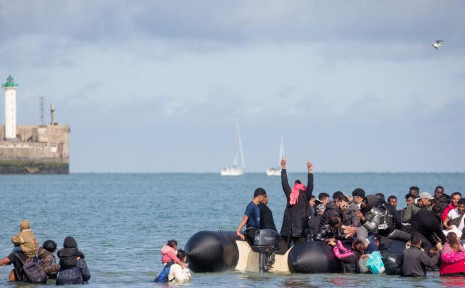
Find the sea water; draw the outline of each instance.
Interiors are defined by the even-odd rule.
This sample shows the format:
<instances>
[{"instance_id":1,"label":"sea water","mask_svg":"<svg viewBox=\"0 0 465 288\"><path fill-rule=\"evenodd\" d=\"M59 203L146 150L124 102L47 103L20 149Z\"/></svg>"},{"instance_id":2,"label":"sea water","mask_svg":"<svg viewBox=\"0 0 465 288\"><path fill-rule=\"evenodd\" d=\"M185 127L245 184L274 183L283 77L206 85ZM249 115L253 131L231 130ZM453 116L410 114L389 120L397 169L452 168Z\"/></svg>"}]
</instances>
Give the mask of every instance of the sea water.
<instances>
[{"instance_id":1,"label":"sea water","mask_svg":"<svg viewBox=\"0 0 465 288\"><path fill-rule=\"evenodd\" d=\"M87 287L162 287L163 285L151 282L162 268L160 250L168 239L176 239L182 249L193 234L203 230L226 230L235 231L243 215L246 205L251 201L255 188L262 187L267 191L276 226L280 229L286 200L282 191L280 177L270 177L263 174L253 173L238 177L222 177L217 174L81 174L42 176L35 175L23 176L0 176L0 195L2 206L0 226L0 258L6 257L12 250L11 236L19 232L20 219L29 219L36 236L41 243L48 239L56 241L61 249L64 238L69 235L75 237L81 250L85 255L92 276ZM219 273L193 273L192 282L187 286L198 287L317 287L332 286L355 287L390 287L413 286L423 287L452 286L465 286L465 278L440 278L437 272L429 272L427 279L415 279L381 275L321 274L292 274L288 275L249 273L227 271ZM369 194L381 192L387 196L394 195L398 197L398 209L405 207L404 196L412 185L420 186L420 191L433 192L435 186L443 185L447 194L457 191L465 192L465 173L315 173L315 196L322 191L332 195L337 189L349 194L354 188L361 187ZM7 278L12 266L0 267L0 286L9 287L20 285L8 282ZM306 174L289 174L290 181L300 179L306 184Z\"/></svg>"}]
</instances>

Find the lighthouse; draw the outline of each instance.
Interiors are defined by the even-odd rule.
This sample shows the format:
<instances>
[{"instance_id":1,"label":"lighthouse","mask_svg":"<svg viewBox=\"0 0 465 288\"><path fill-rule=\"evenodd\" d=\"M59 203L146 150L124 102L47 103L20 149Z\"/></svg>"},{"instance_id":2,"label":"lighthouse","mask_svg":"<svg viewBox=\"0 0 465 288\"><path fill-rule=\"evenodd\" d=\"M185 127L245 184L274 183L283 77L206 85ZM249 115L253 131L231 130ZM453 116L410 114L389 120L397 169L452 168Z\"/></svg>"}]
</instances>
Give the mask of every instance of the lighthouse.
<instances>
[{"instance_id":1,"label":"lighthouse","mask_svg":"<svg viewBox=\"0 0 465 288\"><path fill-rule=\"evenodd\" d=\"M7 78L7 82L1 85L5 91L5 137L4 137L6 141L16 141L16 89L19 85L13 82L15 81L11 75Z\"/></svg>"}]
</instances>

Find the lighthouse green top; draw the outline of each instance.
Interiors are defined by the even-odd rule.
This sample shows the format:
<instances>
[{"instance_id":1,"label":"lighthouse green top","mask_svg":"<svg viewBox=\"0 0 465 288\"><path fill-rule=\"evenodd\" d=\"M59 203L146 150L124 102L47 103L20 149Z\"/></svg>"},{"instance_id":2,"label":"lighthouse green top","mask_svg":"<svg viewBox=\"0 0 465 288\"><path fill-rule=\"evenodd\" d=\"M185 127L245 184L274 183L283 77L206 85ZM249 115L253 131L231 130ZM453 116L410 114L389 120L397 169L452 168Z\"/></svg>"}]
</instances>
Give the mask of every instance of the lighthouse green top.
<instances>
[{"instance_id":1,"label":"lighthouse green top","mask_svg":"<svg viewBox=\"0 0 465 288\"><path fill-rule=\"evenodd\" d=\"M2 85L3 88L12 87L18 87L18 84L13 82L15 81L14 80L12 76L10 74L8 78L7 77L7 82L3 84Z\"/></svg>"}]
</instances>

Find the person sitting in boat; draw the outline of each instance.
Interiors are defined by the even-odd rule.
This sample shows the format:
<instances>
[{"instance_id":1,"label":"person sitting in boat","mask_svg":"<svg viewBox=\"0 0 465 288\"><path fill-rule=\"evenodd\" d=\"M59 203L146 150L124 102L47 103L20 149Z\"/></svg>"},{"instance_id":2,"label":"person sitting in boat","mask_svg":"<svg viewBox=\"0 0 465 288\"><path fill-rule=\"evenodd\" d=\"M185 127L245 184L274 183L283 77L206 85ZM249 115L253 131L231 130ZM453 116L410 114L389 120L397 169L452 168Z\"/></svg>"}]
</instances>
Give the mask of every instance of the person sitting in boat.
<instances>
[{"instance_id":1,"label":"person sitting in boat","mask_svg":"<svg viewBox=\"0 0 465 288\"><path fill-rule=\"evenodd\" d=\"M387 200L387 203L392 215L395 217L393 218L397 229L401 229L403 225L402 226L402 221L401 210L397 210L398 200L396 196L392 195L390 195Z\"/></svg>"},{"instance_id":2,"label":"person sitting in boat","mask_svg":"<svg viewBox=\"0 0 465 288\"><path fill-rule=\"evenodd\" d=\"M300 180L296 180L293 189L289 186L286 167L286 160L284 157L281 161L281 178L283 191L286 197L286 207L284 212L282 225L280 235L281 233L280 253L283 254L290 248L292 241L294 245L305 241L305 231L307 227L307 223L310 212L309 202L314 188L313 181L313 164L309 161L307 162L308 178L307 186L303 185Z\"/></svg>"},{"instance_id":3,"label":"person sitting in boat","mask_svg":"<svg viewBox=\"0 0 465 288\"><path fill-rule=\"evenodd\" d=\"M236 231L237 236L239 236L243 240L247 240L252 246L254 239L255 235L255 231L260 228L260 219L261 221L260 213L260 209L258 205L264 201L266 195L266 191L262 188L257 188L254 193L253 199L247 206L243 217ZM246 226L245 237L241 231L244 226Z\"/></svg>"},{"instance_id":4,"label":"person sitting in boat","mask_svg":"<svg viewBox=\"0 0 465 288\"><path fill-rule=\"evenodd\" d=\"M458 209L459 202L462 198L461 197L461 193L457 192L453 192L451 196L451 200L449 206L446 207L443 212L441 218L442 223L444 224L444 228L449 231L448 227L451 225L449 225L449 221L459 216L457 212L457 207ZM449 216L449 212L455 210L455 212L452 212ZM446 220L447 217L447 222Z\"/></svg>"},{"instance_id":5,"label":"person sitting in boat","mask_svg":"<svg viewBox=\"0 0 465 288\"><path fill-rule=\"evenodd\" d=\"M451 194L450 198L450 202L448 206L443 210L443 212L441 220L444 221L445 217L447 217L448 212L453 209L457 208L458 202L461 198L462 200L462 194L459 192L455 192Z\"/></svg>"},{"instance_id":6,"label":"person sitting in boat","mask_svg":"<svg viewBox=\"0 0 465 288\"><path fill-rule=\"evenodd\" d=\"M384 208L382 204L382 198L377 195L367 195L364 199L361 205L361 210L356 212L357 216L359 216L361 220L362 226L358 229L357 234L357 238L365 241L366 245L374 244L374 238L377 233L383 236L387 236L391 232L394 230L392 216L388 209Z\"/></svg>"},{"instance_id":7,"label":"person sitting in boat","mask_svg":"<svg viewBox=\"0 0 465 288\"><path fill-rule=\"evenodd\" d=\"M342 215L342 225L344 226L348 226L357 227L361 226L361 222L360 218L355 214L359 210L356 204L352 202L352 198L345 194L344 193L341 199L338 203L338 205Z\"/></svg>"},{"instance_id":8,"label":"person sitting in boat","mask_svg":"<svg viewBox=\"0 0 465 288\"><path fill-rule=\"evenodd\" d=\"M436 246L437 250L442 250L442 243L446 243L446 238L442 231L441 218L441 209L440 205L434 205L431 212L427 209L421 209L412 217L411 221L411 225L404 226L403 229L406 232L412 235L416 234L421 238L424 248L427 254L431 254L433 246Z\"/></svg>"},{"instance_id":9,"label":"person sitting in boat","mask_svg":"<svg viewBox=\"0 0 465 288\"><path fill-rule=\"evenodd\" d=\"M328 202L330 202L330 198L329 194L328 194L324 192L320 192L318 196L318 201L319 199L320 203L325 205L325 208Z\"/></svg>"},{"instance_id":10,"label":"person sitting in boat","mask_svg":"<svg viewBox=\"0 0 465 288\"><path fill-rule=\"evenodd\" d=\"M329 219L329 223L323 226L323 228L315 235L309 235L306 240L311 240L320 241L328 243L334 241L340 240L345 243L352 243L353 239L353 235L349 234L345 234L343 229L340 227L342 226L341 221L339 217L332 215Z\"/></svg>"},{"instance_id":11,"label":"person sitting in boat","mask_svg":"<svg viewBox=\"0 0 465 288\"><path fill-rule=\"evenodd\" d=\"M443 210L449 205L451 196L445 194L445 191L443 186L437 186L434 191L434 198L432 202L433 206L434 204L438 204L441 208Z\"/></svg>"},{"instance_id":12,"label":"person sitting in boat","mask_svg":"<svg viewBox=\"0 0 465 288\"><path fill-rule=\"evenodd\" d=\"M272 211L270 209L267 205L269 200L267 195L265 195L262 202L258 204L258 206L260 210L260 229L269 229L273 230L277 232L277 231L273 217Z\"/></svg>"},{"instance_id":13,"label":"person sitting in boat","mask_svg":"<svg viewBox=\"0 0 465 288\"><path fill-rule=\"evenodd\" d=\"M307 224L308 228L307 235L315 235L319 232L319 226L320 222L325 210L325 205L318 200L316 200L316 216L310 216ZM306 237L309 238L308 236Z\"/></svg>"},{"instance_id":14,"label":"person sitting in boat","mask_svg":"<svg viewBox=\"0 0 465 288\"><path fill-rule=\"evenodd\" d=\"M357 188L352 191L353 203L355 203L356 206L357 204L358 210L360 210L361 204L363 200L365 197L365 191L361 188Z\"/></svg>"},{"instance_id":15,"label":"person sitting in boat","mask_svg":"<svg viewBox=\"0 0 465 288\"><path fill-rule=\"evenodd\" d=\"M343 246L342 242L338 240L337 243L333 241L328 242L329 245L333 246L333 251L335 256L341 261L342 265L342 269L343 273L360 273L359 265L359 261L362 255L364 255L365 246L362 240L357 240L352 243L352 248L348 249Z\"/></svg>"},{"instance_id":16,"label":"person sitting in boat","mask_svg":"<svg viewBox=\"0 0 465 288\"><path fill-rule=\"evenodd\" d=\"M464 224L465 206L465 199L460 199L458 202L457 207L454 209L450 210L443 222L444 234L447 235L451 232L455 232L455 233L459 239L463 236L463 230L465 226ZM450 197L453 198L453 196Z\"/></svg>"},{"instance_id":17,"label":"person sitting in boat","mask_svg":"<svg viewBox=\"0 0 465 288\"><path fill-rule=\"evenodd\" d=\"M352 235L357 232L357 226L352 225L354 224L360 226L360 221L358 217L349 205L350 199L340 191L333 192L333 201L327 203L325 211L321 218L319 226L317 231L322 230L329 222L329 217L334 216L338 217L342 220L341 227L346 235ZM309 238L307 235L307 241Z\"/></svg>"},{"instance_id":18,"label":"person sitting in boat","mask_svg":"<svg viewBox=\"0 0 465 288\"><path fill-rule=\"evenodd\" d=\"M180 259L182 264L184 264L182 267L179 263L175 263L170 267L168 277L168 283L187 283L191 281L191 275L186 263L187 259L187 255L184 250L179 249L177 253L177 258L179 258Z\"/></svg>"},{"instance_id":19,"label":"person sitting in boat","mask_svg":"<svg viewBox=\"0 0 465 288\"><path fill-rule=\"evenodd\" d=\"M425 208L431 210L432 204L432 200L434 199L429 192L422 192L419 198L415 199L413 203L411 203L407 206L404 214L402 220L403 223L410 223L412 218L415 214L416 213L423 208Z\"/></svg>"},{"instance_id":20,"label":"person sitting in boat","mask_svg":"<svg viewBox=\"0 0 465 288\"><path fill-rule=\"evenodd\" d=\"M315 201L316 199L314 195L312 195L309 202L310 208L310 216L315 216L316 214L316 210Z\"/></svg>"},{"instance_id":21,"label":"person sitting in boat","mask_svg":"<svg viewBox=\"0 0 465 288\"><path fill-rule=\"evenodd\" d=\"M322 229L324 225L328 224L330 215L331 216L336 216L342 219L343 216L338 203L343 200L341 199L344 195L341 191L337 191L333 193L333 201L330 201L326 203L326 208L321 220L319 227L319 231L320 230Z\"/></svg>"}]
</instances>

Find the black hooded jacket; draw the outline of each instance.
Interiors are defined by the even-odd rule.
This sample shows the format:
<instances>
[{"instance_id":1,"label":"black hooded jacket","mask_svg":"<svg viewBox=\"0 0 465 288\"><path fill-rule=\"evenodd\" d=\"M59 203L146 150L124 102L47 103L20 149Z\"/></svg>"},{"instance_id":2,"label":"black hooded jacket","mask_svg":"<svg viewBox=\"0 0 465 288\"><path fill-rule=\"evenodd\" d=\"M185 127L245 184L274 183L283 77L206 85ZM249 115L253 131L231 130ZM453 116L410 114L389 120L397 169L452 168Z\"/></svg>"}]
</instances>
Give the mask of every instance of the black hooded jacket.
<instances>
[{"instance_id":1,"label":"black hooded jacket","mask_svg":"<svg viewBox=\"0 0 465 288\"><path fill-rule=\"evenodd\" d=\"M433 211L430 211L426 209L420 209L412 218L411 223L411 227L420 233L426 238L434 245L438 243L436 236L440 238L443 243L447 242L446 241L446 236L443 234L442 229L440 216L436 215Z\"/></svg>"},{"instance_id":2,"label":"black hooded jacket","mask_svg":"<svg viewBox=\"0 0 465 288\"><path fill-rule=\"evenodd\" d=\"M79 252L76 240L72 237L69 236L65 238L64 243L64 248L59 250L57 254L60 259L60 265L61 269L66 269L70 267L73 267L77 265L77 257L84 258L85 258L84 254L80 251Z\"/></svg>"},{"instance_id":3,"label":"black hooded jacket","mask_svg":"<svg viewBox=\"0 0 465 288\"><path fill-rule=\"evenodd\" d=\"M277 231L274 221L273 217L272 212L268 206L264 203L259 203L258 206L260 210L260 229L270 229L276 231Z\"/></svg>"},{"instance_id":4,"label":"black hooded jacket","mask_svg":"<svg viewBox=\"0 0 465 288\"><path fill-rule=\"evenodd\" d=\"M286 169L282 169L281 174L282 185L283 191L286 197L287 202L283 217L283 221L280 234L283 236L304 237L305 235L304 233L307 226L308 217L310 216L310 207L309 202L314 188L313 181L313 174L308 173L308 181L306 190L300 190L299 196L295 205L290 205L290 197L292 190L288 182L287 172Z\"/></svg>"},{"instance_id":5,"label":"black hooded jacket","mask_svg":"<svg viewBox=\"0 0 465 288\"><path fill-rule=\"evenodd\" d=\"M343 215L336 203L333 201L331 201L326 204L326 208L324 213L321 219L318 230L324 229L323 228L324 226L329 223L329 220L330 216L336 216L340 218L341 220L343 219Z\"/></svg>"}]
</instances>

